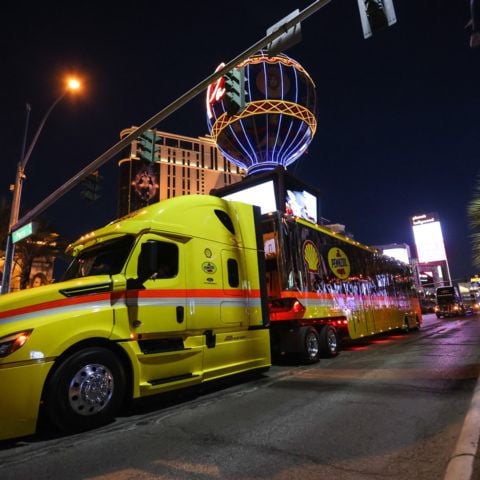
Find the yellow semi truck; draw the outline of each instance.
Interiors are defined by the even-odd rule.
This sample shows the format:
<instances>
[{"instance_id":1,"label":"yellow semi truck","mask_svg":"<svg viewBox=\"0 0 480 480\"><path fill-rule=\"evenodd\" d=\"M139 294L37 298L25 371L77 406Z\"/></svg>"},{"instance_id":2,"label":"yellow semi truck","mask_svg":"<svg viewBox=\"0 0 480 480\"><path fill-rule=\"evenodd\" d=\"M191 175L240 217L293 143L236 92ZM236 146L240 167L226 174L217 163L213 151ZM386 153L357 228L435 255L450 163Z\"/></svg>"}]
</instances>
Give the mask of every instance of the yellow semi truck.
<instances>
[{"instance_id":1,"label":"yellow semi truck","mask_svg":"<svg viewBox=\"0 0 480 480\"><path fill-rule=\"evenodd\" d=\"M98 426L113 419L124 401L197 384L236 373L269 368L272 355L296 355L303 363L317 362L321 356L337 356L343 336L355 339L395 329L419 329L422 318L410 267L352 239L287 212L278 211L261 215L258 207L213 196L193 195L169 199L139 210L79 239L68 248L74 259L61 282L0 297L0 440L34 433L40 412L61 430L72 431Z\"/></svg>"},{"instance_id":2,"label":"yellow semi truck","mask_svg":"<svg viewBox=\"0 0 480 480\"><path fill-rule=\"evenodd\" d=\"M268 368L270 364L268 313L262 237L258 234L259 211L256 207L211 196L188 196L170 199L147 207L82 237L68 248L74 259L61 282L0 296L0 440L28 435L35 432L41 410L54 425L65 431L74 431L98 426L111 420L127 397L136 398L193 385L241 372Z\"/></svg>"}]
</instances>

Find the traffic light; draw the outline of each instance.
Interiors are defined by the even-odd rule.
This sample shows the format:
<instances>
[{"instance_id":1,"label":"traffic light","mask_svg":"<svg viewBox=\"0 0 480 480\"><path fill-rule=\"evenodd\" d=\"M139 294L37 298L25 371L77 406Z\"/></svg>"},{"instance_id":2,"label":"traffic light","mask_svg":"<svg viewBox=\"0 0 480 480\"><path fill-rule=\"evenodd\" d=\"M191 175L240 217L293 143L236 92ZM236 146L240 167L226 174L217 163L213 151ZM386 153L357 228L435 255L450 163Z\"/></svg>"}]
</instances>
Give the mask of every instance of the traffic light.
<instances>
[{"instance_id":1,"label":"traffic light","mask_svg":"<svg viewBox=\"0 0 480 480\"><path fill-rule=\"evenodd\" d=\"M230 116L241 113L245 107L245 99L246 95L245 84L245 77L244 66L239 68L234 68L226 73L224 77L225 81L225 109L228 115Z\"/></svg>"},{"instance_id":2,"label":"traffic light","mask_svg":"<svg viewBox=\"0 0 480 480\"><path fill-rule=\"evenodd\" d=\"M363 32L365 38L371 37L373 33L377 32L390 26L396 22L396 16L393 3L393 0L358 0L358 4L360 13Z\"/></svg>"},{"instance_id":3,"label":"traffic light","mask_svg":"<svg viewBox=\"0 0 480 480\"><path fill-rule=\"evenodd\" d=\"M98 170L88 175L81 183L82 187L80 194L83 198L88 201L92 202L96 200L101 196L100 192L102 189L101 182L103 178L98 171Z\"/></svg>"},{"instance_id":4,"label":"traffic light","mask_svg":"<svg viewBox=\"0 0 480 480\"><path fill-rule=\"evenodd\" d=\"M147 130L138 137L136 141L136 147L135 156L147 162L154 163L156 160L157 154L160 150L160 146L156 144L157 137L156 130Z\"/></svg>"}]
</instances>

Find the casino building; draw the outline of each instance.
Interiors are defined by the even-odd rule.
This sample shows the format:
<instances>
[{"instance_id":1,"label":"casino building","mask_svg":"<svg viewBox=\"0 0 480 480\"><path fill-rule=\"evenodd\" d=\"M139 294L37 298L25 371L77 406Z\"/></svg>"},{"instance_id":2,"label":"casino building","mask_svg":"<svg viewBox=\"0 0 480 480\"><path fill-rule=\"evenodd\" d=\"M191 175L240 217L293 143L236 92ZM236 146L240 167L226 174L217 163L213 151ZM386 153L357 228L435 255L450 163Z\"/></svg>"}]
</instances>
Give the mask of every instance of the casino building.
<instances>
[{"instance_id":1,"label":"casino building","mask_svg":"<svg viewBox=\"0 0 480 480\"><path fill-rule=\"evenodd\" d=\"M153 161L142 160L141 147L138 140L133 142L125 152L122 159L118 162L120 170L120 180L118 214L122 216L157 201L181 195L194 194L207 194L213 189L217 189L240 181L244 176L244 171L226 159L216 147L214 141L208 136L195 138L158 131L148 131L155 136L155 150L152 157ZM132 127L122 131L119 137L124 138L137 128Z\"/></svg>"}]
</instances>

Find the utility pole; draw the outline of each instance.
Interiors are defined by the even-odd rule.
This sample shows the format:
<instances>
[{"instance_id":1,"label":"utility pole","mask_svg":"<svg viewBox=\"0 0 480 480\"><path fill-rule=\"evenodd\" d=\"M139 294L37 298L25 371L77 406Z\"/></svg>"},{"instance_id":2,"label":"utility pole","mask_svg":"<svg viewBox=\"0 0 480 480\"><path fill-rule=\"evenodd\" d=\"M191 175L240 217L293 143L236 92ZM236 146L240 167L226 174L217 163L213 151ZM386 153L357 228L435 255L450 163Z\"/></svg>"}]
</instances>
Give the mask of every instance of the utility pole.
<instances>
[{"instance_id":1,"label":"utility pole","mask_svg":"<svg viewBox=\"0 0 480 480\"><path fill-rule=\"evenodd\" d=\"M17 166L16 178L13 191L13 196L9 226L5 256L1 293L8 293L10 289L11 278L14 256L14 243L12 237L12 233L19 227L17 226L20 209L20 205L23 182L26 178L25 173L25 168L35 146L46 122L52 111L65 97L68 92L76 90L81 86L76 79L69 79L67 83L67 88L56 98L47 111L41 121L29 146L28 150L25 153L26 142L31 108L29 104L26 104L27 108L26 122L21 154L20 160Z\"/></svg>"},{"instance_id":2,"label":"utility pole","mask_svg":"<svg viewBox=\"0 0 480 480\"><path fill-rule=\"evenodd\" d=\"M25 125L20 158L17 168L15 184L13 186L13 197L8 230L6 247L3 273L1 289L1 294L9 292L13 266L14 252L14 244L12 240L12 228L17 223L19 213L22 184L25 177L24 171L25 165L23 161L25 157L26 144L28 132L31 109L30 103L26 103L26 114Z\"/></svg>"}]
</instances>

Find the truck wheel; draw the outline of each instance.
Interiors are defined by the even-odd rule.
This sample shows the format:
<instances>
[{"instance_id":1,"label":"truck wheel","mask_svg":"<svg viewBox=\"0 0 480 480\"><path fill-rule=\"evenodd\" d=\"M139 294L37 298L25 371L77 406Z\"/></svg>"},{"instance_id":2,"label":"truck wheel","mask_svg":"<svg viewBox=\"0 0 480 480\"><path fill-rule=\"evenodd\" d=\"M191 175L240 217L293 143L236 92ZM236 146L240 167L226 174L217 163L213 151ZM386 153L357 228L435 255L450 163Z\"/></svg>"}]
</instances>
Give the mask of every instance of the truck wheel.
<instances>
[{"instance_id":1,"label":"truck wheel","mask_svg":"<svg viewBox=\"0 0 480 480\"><path fill-rule=\"evenodd\" d=\"M47 415L53 424L62 431L69 432L86 430L103 425L113 420L124 399L126 386L125 374L120 362L113 352L103 348L92 347L76 352L64 360L54 372L47 385L44 403Z\"/></svg>"},{"instance_id":2,"label":"truck wheel","mask_svg":"<svg viewBox=\"0 0 480 480\"><path fill-rule=\"evenodd\" d=\"M303 327L300 331L303 349L301 353L301 358L304 363L315 363L319 361L320 355L320 343L319 336L315 328L311 327Z\"/></svg>"},{"instance_id":3,"label":"truck wheel","mask_svg":"<svg viewBox=\"0 0 480 480\"><path fill-rule=\"evenodd\" d=\"M339 355L339 339L336 330L332 326L326 325L320 332L320 340L321 350L324 355L330 358Z\"/></svg>"}]
</instances>

